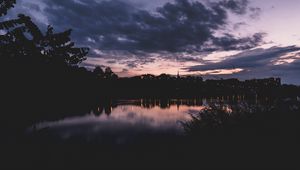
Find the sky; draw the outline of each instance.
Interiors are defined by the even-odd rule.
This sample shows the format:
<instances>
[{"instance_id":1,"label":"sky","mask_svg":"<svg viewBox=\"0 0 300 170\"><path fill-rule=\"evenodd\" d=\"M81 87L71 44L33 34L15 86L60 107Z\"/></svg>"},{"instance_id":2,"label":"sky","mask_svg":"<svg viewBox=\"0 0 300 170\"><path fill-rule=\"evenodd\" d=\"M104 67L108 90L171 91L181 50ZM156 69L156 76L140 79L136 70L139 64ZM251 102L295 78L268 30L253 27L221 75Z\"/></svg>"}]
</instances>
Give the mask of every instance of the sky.
<instances>
[{"instance_id":1,"label":"sky","mask_svg":"<svg viewBox=\"0 0 300 170\"><path fill-rule=\"evenodd\" d=\"M299 14L300 4L299 0L173 0L45 0L17 0L17 4L14 9L10 10L7 18L14 18L20 13L30 16L45 32L48 25L52 25L57 32L72 28L72 39L77 45L91 48L87 60L80 64L92 70L95 66L110 67L120 76L131 76L149 73L157 75L164 73L176 75L178 71L183 75L200 75L206 78L229 78L250 79L255 78L278 77L282 78L283 83L292 84L300 84L300 24Z\"/></svg>"}]
</instances>

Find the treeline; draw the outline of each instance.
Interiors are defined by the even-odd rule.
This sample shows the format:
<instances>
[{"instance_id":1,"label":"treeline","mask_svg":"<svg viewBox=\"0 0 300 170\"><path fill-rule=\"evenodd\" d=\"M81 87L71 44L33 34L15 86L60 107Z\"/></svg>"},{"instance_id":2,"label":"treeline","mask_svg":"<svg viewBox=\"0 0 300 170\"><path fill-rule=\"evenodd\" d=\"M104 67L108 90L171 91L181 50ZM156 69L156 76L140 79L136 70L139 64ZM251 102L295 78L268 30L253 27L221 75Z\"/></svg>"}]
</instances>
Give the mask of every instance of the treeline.
<instances>
[{"instance_id":1,"label":"treeline","mask_svg":"<svg viewBox=\"0 0 300 170\"><path fill-rule=\"evenodd\" d=\"M99 88L95 90L106 96L111 96L117 98L187 98L214 97L234 98L234 96L241 96L249 99L253 98L278 97L295 97L300 96L300 88L296 86L282 85L280 79L276 78L260 79L241 81L237 79L211 80L204 80L200 77L196 76L173 76L164 74L157 76L147 74L139 76L114 79L99 79Z\"/></svg>"},{"instance_id":2,"label":"treeline","mask_svg":"<svg viewBox=\"0 0 300 170\"><path fill-rule=\"evenodd\" d=\"M241 81L237 79L203 80L202 76L179 76L181 75L174 76L167 74L163 74L156 76L151 74L147 74L131 77L119 77L108 68L104 70L97 66L93 72L97 76L96 87L94 91L107 98L181 98L219 97L229 98L233 98L236 96L241 96L244 98L263 98L267 97L271 98L276 97L295 97L300 96L300 87L292 85L281 85L281 78L274 78L256 79Z\"/></svg>"}]
</instances>

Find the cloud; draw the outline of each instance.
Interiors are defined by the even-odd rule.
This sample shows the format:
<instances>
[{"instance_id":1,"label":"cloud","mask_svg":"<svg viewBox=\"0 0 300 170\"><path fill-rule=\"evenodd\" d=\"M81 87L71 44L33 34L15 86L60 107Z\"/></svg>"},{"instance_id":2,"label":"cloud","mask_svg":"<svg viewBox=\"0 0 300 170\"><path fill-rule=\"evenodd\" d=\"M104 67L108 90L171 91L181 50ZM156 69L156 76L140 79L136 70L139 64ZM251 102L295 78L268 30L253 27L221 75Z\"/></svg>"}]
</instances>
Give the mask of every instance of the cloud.
<instances>
[{"instance_id":1,"label":"cloud","mask_svg":"<svg viewBox=\"0 0 300 170\"><path fill-rule=\"evenodd\" d=\"M259 19L259 15L260 16L262 11L261 8L255 7L250 7L249 9L251 12L250 17L253 19Z\"/></svg>"},{"instance_id":2,"label":"cloud","mask_svg":"<svg viewBox=\"0 0 300 170\"><path fill-rule=\"evenodd\" d=\"M29 2L25 0L19 0L17 6L11 13L15 15L20 12L32 16L43 29L49 22L58 31L62 31L69 28L73 29L73 39L79 45L91 47L90 60L84 64L89 67L104 64L120 66L125 66L125 69L138 68L142 68L143 65L163 60L176 60L179 64L189 62L195 64L194 66L185 69L190 72L215 70L230 70L239 69L244 70L232 75L234 77L245 78L271 76L282 76L286 81L295 82L300 81L296 76L300 74L299 59L294 57L288 58L290 62L286 59L278 60L283 56L299 50L299 47L292 46L286 47L274 47L267 49L251 49L263 43L265 33L257 33L243 37L234 34L240 27L248 24L244 22L232 23L234 21L229 18L233 15L257 19L261 12L260 8L250 6L249 0L216 0L212 1L180 0L172 0L159 1L160 7L150 9L142 8L138 0L33 0ZM203 56L212 52L219 51L228 51L235 50L244 51L239 54L227 57L222 61L217 63L213 63L203 60ZM105 59L94 62L93 57ZM230 23L235 32L229 32ZM275 61L283 63L279 65L274 64ZM197 62L205 65L196 65Z\"/></svg>"},{"instance_id":3,"label":"cloud","mask_svg":"<svg viewBox=\"0 0 300 170\"><path fill-rule=\"evenodd\" d=\"M267 49L257 48L259 49L248 50L232 56L228 56L225 60L217 63L206 63L203 65L198 65L186 68L189 72L212 72L215 70L219 70L242 69L238 72L230 75L221 75L219 76L225 78L234 77L244 79L257 78L272 77L280 77L284 80L282 81L296 84L300 84L300 79L296 78L300 73L300 59L299 54L300 47L295 46L279 47L275 46ZM283 62L283 60L289 61L291 62ZM281 61L280 65L277 61Z\"/></svg>"},{"instance_id":4,"label":"cloud","mask_svg":"<svg viewBox=\"0 0 300 170\"><path fill-rule=\"evenodd\" d=\"M248 69L270 65L274 65L271 61L280 57L285 54L296 51L300 50L300 47L293 46L283 47L276 47L276 46L268 49L264 49L260 48L243 52L236 55L230 56L228 57L224 60L220 62L216 63L208 63L204 65L193 66L187 69L190 71L202 71L220 69L224 69L241 68Z\"/></svg>"},{"instance_id":5,"label":"cloud","mask_svg":"<svg viewBox=\"0 0 300 170\"><path fill-rule=\"evenodd\" d=\"M153 11L141 9L128 1L122 0L43 0L32 3L28 3L23 0L22 5L28 5L40 4L33 7L41 14L32 17L41 17L40 15L46 16L49 23L60 31L70 28L74 30L73 35L74 39L81 44L90 46L91 48L103 51L127 51L133 53L137 51L150 52L164 51L173 52L225 50L238 49L246 49L254 47L262 42L262 34L251 35L248 37L237 37L229 33L217 36L215 35L219 30L223 30L228 24L228 14L243 15L251 11L247 0L223 0L215 2L208 1L207 3L197 1L177 0L167 3ZM93 52L92 55L99 55Z\"/></svg>"},{"instance_id":6,"label":"cloud","mask_svg":"<svg viewBox=\"0 0 300 170\"><path fill-rule=\"evenodd\" d=\"M266 34L264 33L255 33L253 36L249 37L237 38L230 34L225 34L225 36L221 37L214 37L213 40L213 45L215 45L217 49L217 47L222 47L222 50L227 50L225 51L232 50L243 50L252 48L257 46L260 45L263 40L263 39Z\"/></svg>"},{"instance_id":7,"label":"cloud","mask_svg":"<svg viewBox=\"0 0 300 170\"><path fill-rule=\"evenodd\" d=\"M249 2L248 0L225 0L218 2L219 7L220 6L223 6L228 9L237 14L245 14L247 11L247 9Z\"/></svg>"}]
</instances>

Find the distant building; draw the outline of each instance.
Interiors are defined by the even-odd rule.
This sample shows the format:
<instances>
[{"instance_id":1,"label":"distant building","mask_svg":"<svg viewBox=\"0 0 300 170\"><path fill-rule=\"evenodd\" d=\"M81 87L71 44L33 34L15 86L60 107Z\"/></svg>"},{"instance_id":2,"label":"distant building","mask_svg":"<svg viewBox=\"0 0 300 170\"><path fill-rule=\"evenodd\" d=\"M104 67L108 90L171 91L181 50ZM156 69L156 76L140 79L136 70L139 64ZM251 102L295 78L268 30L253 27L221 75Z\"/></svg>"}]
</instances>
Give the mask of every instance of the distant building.
<instances>
[{"instance_id":1,"label":"distant building","mask_svg":"<svg viewBox=\"0 0 300 170\"><path fill-rule=\"evenodd\" d=\"M281 78L276 78L276 81L278 85L279 86L283 85L281 83Z\"/></svg>"},{"instance_id":2,"label":"distant building","mask_svg":"<svg viewBox=\"0 0 300 170\"><path fill-rule=\"evenodd\" d=\"M265 79L257 79L247 80L244 82L248 85L253 86L251 87L256 86L281 86L281 79L279 78L267 78Z\"/></svg>"}]
</instances>

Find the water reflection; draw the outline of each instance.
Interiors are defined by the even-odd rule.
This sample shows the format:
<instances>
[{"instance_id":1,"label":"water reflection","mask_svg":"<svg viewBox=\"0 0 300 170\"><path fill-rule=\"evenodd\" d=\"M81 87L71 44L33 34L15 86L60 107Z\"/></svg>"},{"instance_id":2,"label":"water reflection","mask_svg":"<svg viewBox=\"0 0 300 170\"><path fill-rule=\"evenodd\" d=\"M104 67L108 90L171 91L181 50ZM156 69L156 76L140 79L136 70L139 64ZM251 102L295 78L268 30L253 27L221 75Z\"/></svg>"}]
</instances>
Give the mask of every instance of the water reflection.
<instances>
[{"instance_id":1,"label":"water reflection","mask_svg":"<svg viewBox=\"0 0 300 170\"><path fill-rule=\"evenodd\" d=\"M102 102L88 113L85 113L81 116L69 117L57 121L41 122L34 125L28 130L31 134L42 131L57 135L65 139L73 137L77 137L89 139L101 139L114 136L119 140L120 136L124 140L137 136L152 133L175 133L179 134L184 130L180 122L185 122L191 120L191 115L196 114L200 111L208 107L213 103L215 104L221 102L228 106L228 112L230 112L230 107L241 102L241 99L237 100L224 100L224 97L217 99L159 99L118 100L119 101L107 100Z\"/></svg>"},{"instance_id":2,"label":"water reflection","mask_svg":"<svg viewBox=\"0 0 300 170\"><path fill-rule=\"evenodd\" d=\"M161 108L159 109L162 110L169 109L173 110L175 105L177 109L178 112L180 109L180 107L203 106L203 99L141 99L137 100L126 100L110 101L104 101L102 102L95 108L91 111L96 115L100 115L104 113L109 116L112 112L112 110L120 106L128 105L132 106L137 106L138 108L151 109L157 107ZM173 112L175 112L174 109Z\"/></svg>"},{"instance_id":3,"label":"water reflection","mask_svg":"<svg viewBox=\"0 0 300 170\"><path fill-rule=\"evenodd\" d=\"M73 137L97 138L98 139L114 136L126 138L131 138L134 136L143 135L149 133L182 133L182 127L180 122L192 120L189 113L197 113L206 107L203 103L202 99L200 100L182 100L184 99L171 100L138 99L140 100L125 100L113 101L111 100L103 102L96 107L92 109L90 113L86 113L82 116L68 117L62 120L41 122L34 125L29 129L30 133L34 133L40 131L47 132L58 135L63 138L66 139Z\"/></svg>"}]
</instances>

